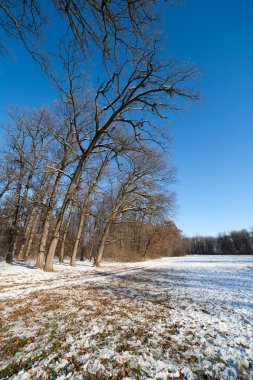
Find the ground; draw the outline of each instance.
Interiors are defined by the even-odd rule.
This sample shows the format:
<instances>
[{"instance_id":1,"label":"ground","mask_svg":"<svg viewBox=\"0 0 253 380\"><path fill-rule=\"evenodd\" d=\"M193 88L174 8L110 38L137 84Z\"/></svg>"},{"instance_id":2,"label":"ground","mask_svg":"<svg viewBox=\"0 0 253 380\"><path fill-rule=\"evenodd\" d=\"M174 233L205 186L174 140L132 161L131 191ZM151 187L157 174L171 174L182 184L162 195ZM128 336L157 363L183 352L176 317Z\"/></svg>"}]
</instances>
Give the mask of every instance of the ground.
<instances>
[{"instance_id":1,"label":"ground","mask_svg":"<svg viewBox=\"0 0 253 380\"><path fill-rule=\"evenodd\" d=\"M248 379L253 379L253 256L188 256L128 264L105 264L102 268L96 269L86 262L77 264L76 268L71 268L67 265L55 265L55 273L49 273L16 263L12 265L0 263L0 379L162 379Z\"/></svg>"}]
</instances>

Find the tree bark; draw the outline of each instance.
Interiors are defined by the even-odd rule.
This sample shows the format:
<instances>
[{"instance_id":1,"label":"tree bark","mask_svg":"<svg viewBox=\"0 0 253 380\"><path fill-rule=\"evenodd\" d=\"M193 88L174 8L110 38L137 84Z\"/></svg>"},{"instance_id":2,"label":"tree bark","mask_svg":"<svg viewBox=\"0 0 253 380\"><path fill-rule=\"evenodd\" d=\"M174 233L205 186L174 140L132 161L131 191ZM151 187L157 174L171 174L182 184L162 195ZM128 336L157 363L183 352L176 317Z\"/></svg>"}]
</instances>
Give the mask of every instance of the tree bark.
<instances>
[{"instance_id":1,"label":"tree bark","mask_svg":"<svg viewBox=\"0 0 253 380\"><path fill-rule=\"evenodd\" d=\"M78 251L79 246L81 237L85 223L86 215L86 210L87 209L83 210L78 228L77 234L74 246L73 252L71 257L70 264L71 266L75 266L75 262Z\"/></svg>"},{"instance_id":2,"label":"tree bark","mask_svg":"<svg viewBox=\"0 0 253 380\"><path fill-rule=\"evenodd\" d=\"M71 182L69 186L64 200L59 214L57 220L54 232L48 251L44 267L44 271L51 272L53 271L53 261L55 254L56 249L60 236L60 230L63 223L65 213L70 202L73 194L77 187L84 161L81 159L78 164L74 174Z\"/></svg>"},{"instance_id":3,"label":"tree bark","mask_svg":"<svg viewBox=\"0 0 253 380\"><path fill-rule=\"evenodd\" d=\"M62 171L59 171L56 178L50 198L47 209L44 223L41 238L39 249L39 252L37 258L35 267L43 269L45 263L46 249L47 239L48 237L51 218L51 215L55 200L62 175Z\"/></svg>"},{"instance_id":4,"label":"tree bark","mask_svg":"<svg viewBox=\"0 0 253 380\"><path fill-rule=\"evenodd\" d=\"M70 210L69 214L65 228L65 230L63 236L61 248L60 253L59 262L62 263L64 262L65 247L65 243L67 235L67 234L71 220L73 211L73 204Z\"/></svg>"},{"instance_id":5,"label":"tree bark","mask_svg":"<svg viewBox=\"0 0 253 380\"><path fill-rule=\"evenodd\" d=\"M39 217L42 215L38 212L34 219L28 239L25 249L24 255L24 259L27 260L30 254L32 243L34 238L35 230L38 225Z\"/></svg>"},{"instance_id":6,"label":"tree bark","mask_svg":"<svg viewBox=\"0 0 253 380\"><path fill-rule=\"evenodd\" d=\"M31 233L32 227L34 224L35 214L36 210L36 206L34 204L32 211L26 228L24 232L23 241L20 249L18 255L17 259L22 261L25 260L25 249L28 237L29 237Z\"/></svg>"},{"instance_id":7,"label":"tree bark","mask_svg":"<svg viewBox=\"0 0 253 380\"><path fill-rule=\"evenodd\" d=\"M24 233L23 242L20 249L18 256L19 261L20 260L26 260L29 254L30 249L31 245L31 240L33 239L33 235L36 227L37 226L38 218L40 214L38 208L36 204L40 199L42 194L48 193L47 192L50 186L53 176L52 174L50 175L48 183L44 189L44 186L48 177L48 173L46 172L45 172L42 179L40 186L40 187L34 200L34 204L29 218L27 226ZM36 214L35 216L36 212L37 210L37 216Z\"/></svg>"},{"instance_id":8,"label":"tree bark","mask_svg":"<svg viewBox=\"0 0 253 380\"><path fill-rule=\"evenodd\" d=\"M102 237L98 248L97 253L94 259L94 266L99 267L103 256L105 246L109 231L113 220L109 220L109 221L107 224Z\"/></svg>"},{"instance_id":9,"label":"tree bark","mask_svg":"<svg viewBox=\"0 0 253 380\"><path fill-rule=\"evenodd\" d=\"M45 220L43 228L42 235L39 248L39 251L36 262L35 267L38 268L42 269L44 265L45 261L46 248L48 233L49 235L49 230L51 213L48 213Z\"/></svg>"}]
</instances>

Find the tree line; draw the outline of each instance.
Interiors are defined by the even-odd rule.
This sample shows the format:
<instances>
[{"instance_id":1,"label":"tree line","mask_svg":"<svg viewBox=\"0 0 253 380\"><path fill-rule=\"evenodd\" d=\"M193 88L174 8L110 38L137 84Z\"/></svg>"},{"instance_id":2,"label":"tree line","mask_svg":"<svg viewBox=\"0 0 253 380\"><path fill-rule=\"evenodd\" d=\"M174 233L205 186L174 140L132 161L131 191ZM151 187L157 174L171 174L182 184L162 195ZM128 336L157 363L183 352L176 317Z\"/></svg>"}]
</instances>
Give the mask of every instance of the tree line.
<instances>
[{"instance_id":1,"label":"tree line","mask_svg":"<svg viewBox=\"0 0 253 380\"><path fill-rule=\"evenodd\" d=\"M62 262L66 255L72 257L70 262L73 266L77 257L90 258L98 266L105 254L117 250L119 256L131 255L145 258L156 255L173 255L187 248L187 243L175 225L167 219L174 207L174 195L171 189L174 179L174 169L166 157L170 141L168 120L171 113L181 109L187 101L197 100L198 96L191 86L191 81L196 71L194 67L163 57L159 48L160 38L157 33L156 1L129 0L113 1L51 1L55 18L48 20L44 2L33 0L17 2L6 0L0 3L0 27L5 38L15 38L22 43L57 91L58 97L53 105L36 109L12 108L9 112L9 120L1 153L0 203L1 235L1 253L9 264L15 258L22 261L36 256L36 266L47 271L53 271L53 262L56 254ZM43 44L43 29L50 21L57 28L60 19L62 31L52 53ZM95 73L93 67L95 57L98 62ZM97 75L97 80L92 79L92 75ZM2 49L7 47L2 41Z\"/></svg>"},{"instance_id":2,"label":"tree line","mask_svg":"<svg viewBox=\"0 0 253 380\"><path fill-rule=\"evenodd\" d=\"M191 254L198 254L211 255L215 254L224 255L253 255L253 232L248 231L245 229L243 229L239 231L233 231L229 233L220 233L217 237L205 236L197 236L189 239L190 245L190 250Z\"/></svg>"}]
</instances>

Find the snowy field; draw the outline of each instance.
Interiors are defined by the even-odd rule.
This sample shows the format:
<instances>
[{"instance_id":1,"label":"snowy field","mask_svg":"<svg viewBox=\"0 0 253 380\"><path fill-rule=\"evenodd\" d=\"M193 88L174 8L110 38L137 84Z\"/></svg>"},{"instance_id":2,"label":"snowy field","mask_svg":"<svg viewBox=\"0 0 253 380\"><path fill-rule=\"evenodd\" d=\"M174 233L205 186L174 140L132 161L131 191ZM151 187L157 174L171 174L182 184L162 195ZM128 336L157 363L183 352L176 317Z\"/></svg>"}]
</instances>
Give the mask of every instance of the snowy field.
<instances>
[{"instance_id":1,"label":"snowy field","mask_svg":"<svg viewBox=\"0 0 253 380\"><path fill-rule=\"evenodd\" d=\"M88 263L77 263L77 268L70 268L66 265L55 265L55 273L46 273L21 264L9 265L0 263L0 379L162 379L246 379L253 379L253 256L208 256L189 256L178 258L173 258L130 264L106 264L101 268L95 269Z\"/></svg>"}]
</instances>

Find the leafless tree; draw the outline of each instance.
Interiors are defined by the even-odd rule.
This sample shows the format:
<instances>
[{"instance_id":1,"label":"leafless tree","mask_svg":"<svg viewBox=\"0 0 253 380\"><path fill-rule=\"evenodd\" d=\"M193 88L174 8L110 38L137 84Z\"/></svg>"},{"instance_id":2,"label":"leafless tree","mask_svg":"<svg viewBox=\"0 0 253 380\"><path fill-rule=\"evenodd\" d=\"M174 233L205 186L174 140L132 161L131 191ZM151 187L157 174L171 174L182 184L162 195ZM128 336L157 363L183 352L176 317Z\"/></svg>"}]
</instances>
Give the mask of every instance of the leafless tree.
<instances>
[{"instance_id":1,"label":"leafless tree","mask_svg":"<svg viewBox=\"0 0 253 380\"><path fill-rule=\"evenodd\" d=\"M60 186L65 178L69 176L68 172L65 170L70 167L75 158L71 156L72 151L71 138L72 130L67 127L64 133L61 129L61 135L57 134L56 137L60 145L57 156L56 162L52 165L48 166L48 169L52 171L55 174L52 187L44 206L45 213L44 214L44 218L40 241L38 254L37 256L36 267L43 268L45 262L46 252L47 243L50 229L50 225L52 220L52 214L55 206L58 199L57 198Z\"/></svg>"},{"instance_id":2,"label":"leafless tree","mask_svg":"<svg viewBox=\"0 0 253 380\"><path fill-rule=\"evenodd\" d=\"M67 236L67 235L72 218L74 210L74 205L73 202L71 206L70 204L70 209L68 214L66 218L66 224L65 224L62 238L61 245L60 253L59 262L62 263L64 262L65 252L65 244Z\"/></svg>"},{"instance_id":3,"label":"leafless tree","mask_svg":"<svg viewBox=\"0 0 253 380\"><path fill-rule=\"evenodd\" d=\"M86 191L82 198L82 203L80 209L80 219L78 227L77 234L73 250L71 257L70 264L71 266L75 266L75 262L81 238L82 233L84 233L85 223L89 210L91 197L95 189L98 185L104 175L108 165L113 158L114 157L111 150L103 155L100 154L97 161L95 162L96 168L93 165L91 169L92 173L88 173L88 176L86 184Z\"/></svg>"},{"instance_id":4,"label":"leafless tree","mask_svg":"<svg viewBox=\"0 0 253 380\"><path fill-rule=\"evenodd\" d=\"M157 217L161 218L164 213L165 209L172 208L173 200L173 195L170 196L163 194L160 188L161 176L163 177L163 181L165 181L164 170L164 163L160 157L149 149L144 149L138 152L131 152L118 177L116 177L115 186L112 182L112 193L110 197L107 201L111 200L111 205L100 242L94 257L94 265L99 266L102 258L110 229L119 216L130 211L142 211L150 219ZM171 172L169 176L171 177Z\"/></svg>"},{"instance_id":5,"label":"leafless tree","mask_svg":"<svg viewBox=\"0 0 253 380\"><path fill-rule=\"evenodd\" d=\"M26 0L18 3L14 0L2 0L0 4L0 26L8 36L21 39L26 48L45 70L58 89L60 97L52 116L48 114L46 125L50 123L50 133L44 137L42 130L48 131L47 125L41 126L45 119L43 115L37 131L30 119L20 118L17 136L13 136L14 144L12 148L15 158L10 160L15 175L4 177L0 183L0 199L11 202L9 211L12 215L9 232L10 249L6 260L10 262L14 254L19 252L19 258L27 259L30 254L32 242L38 244L36 266L47 271L53 271L53 261L59 241L62 235L62 257L69 229L73 229L74 221L70 219L72 203L73 216L79 215L78 225L74 227L76 236L70 265L74 265L80 243L91 240L91 245L97 252L95 263L99 264L110 229L120 216L133 214L142 220L140 230L136 229L136 235L142 236L141 228L147 234L145 223L152 223L155 214L161 213L165 204L171 204L171 199L167 199L161 194L144 195L146 183L142 183L142 194L132 190L130 177L137 183L141 182L134 171L129 178L125 176L125 185L118 176L118 183L112 186L118 195L108 194L108 187L105 192L112 204L111 214L102 216L105 198L101 193L96 206L95 197L108 164L106 157L110 157L114 169L126 174L130 162L137 161L136 150L140 151L147 158L141 160L146 173L151 162L145 152L152 152L155 146L164 149L169 138L168 129L168 120L170 113L182 108L185 102L197 99L197 95L191 88L190 82L196 70L188 65L180 65L174 59L166 62L159 58L158 38L153 29L157 22L156 0L85 1L79 0L51 0L57 17L61 17L65 26L59 46L60 54L53 54L57 64L62 64L58 72L45 64L47 49L40 54L36 45L40 42L40 34L47 22L45 3L40 0ZM89 65L88 56L94 57L96 53L101 66L98 84L94 84L84 73ZM161 234L161 229L152 230L145 250L147 255L153 241ZM90 162L99 162L96 172L89 174ZM93 242L100 241L100 248ZM15 192L10 190L13 186L17 187ZM40 189L36 195L34 189ZM27 141L32 141L31 148Z\"/></svg>"},{"instance_id":6,"label":"leafless tree","mask_svg":"<svg viewBox=\"0 0 253 380\"><path fill-rule=\"evenodd\" d=\"M229 233L220 233L217 237L209 236L200 236L194 237L190 239L191 251L192 254L201 254L206 255L215 254L228 255L253 254L253 249L252 238L249 231L244 229L239 231L233 231Z\"/></svg>"},{"instance_id":7,"label":"leafless tree","mask_svg":"<svg viewBox=\"0 0 253 380\"><path fill-rule=\"evenodd\" d=\"M14 110L10 112L11 124L8 131L9 141L9 152L5 156L9 163L15 164L17 177L15 178L16 192L13 199L16 204L12 222L12 232L6 261L10 262L17 249L19 234L22 225L22 221L27 214L31 205L30 201L33 196L33 188L34 180L44 163L44 155L52 139L50 132L50 112L46 109L40 109L42 110L28 111ZM22 229L26 228L26 224Z\"/></svg>"},{"instance_id":8,"label":"leafless tree","mask_svg":"<svg viewBox=\"0 0 253 380\"><path fill-rule=\"evenodd\" d=\"M74 191L76 190L84 165L90 157L95 152L104 145L102 140L106 137L113 141L113 131L129 131L133 132L136 140L140 145L148 141L156 141L160 143L166 132L159 128L158 119L166 119L169 111L174 110L181 106L180 104L176 105L176 98L196 99L196 94L187 86L187 82L196 71L188 67L178 67L174 62L169 65L165 65L156 61L156 49L144 53L138 58L135 57L111 76L107 82L101 84L94 98L94 106L93 119L89 125L88 132L78 141L81 152L79 160L72 177L61 209L59 213L51 243L50 244L44 269L48 271L53 270L52 263L59 237L59 232L64 219L64 214L68 206Z\"/></svg>"}]
</instances>

